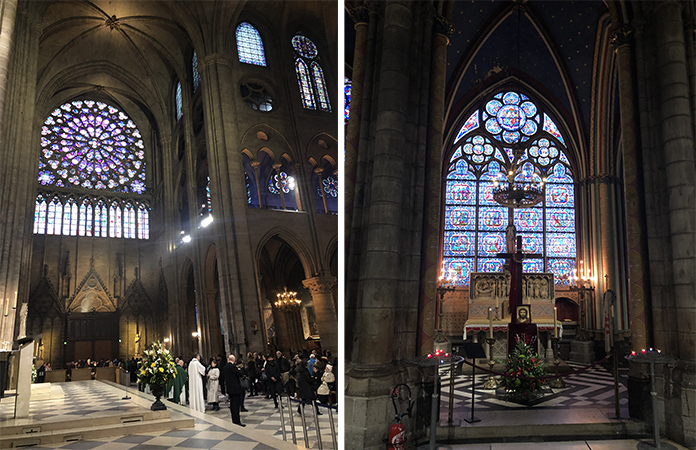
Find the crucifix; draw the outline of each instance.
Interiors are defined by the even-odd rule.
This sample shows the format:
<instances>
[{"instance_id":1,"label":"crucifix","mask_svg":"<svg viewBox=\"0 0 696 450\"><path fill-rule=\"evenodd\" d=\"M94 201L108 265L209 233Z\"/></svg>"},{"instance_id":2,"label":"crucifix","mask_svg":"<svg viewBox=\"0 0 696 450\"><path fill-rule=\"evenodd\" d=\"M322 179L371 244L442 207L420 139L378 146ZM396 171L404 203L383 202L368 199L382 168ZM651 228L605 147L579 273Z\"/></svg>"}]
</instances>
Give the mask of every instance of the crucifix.
<instances>
[{"instance_id":1,"label":"crucifix","mask_svg":"<svg viewBox=\"0 0 696 450\"><path fill-rule=\"evenodd\" d=\"M508 261L508 268L511 275L509 297L509 305L512 323L517 323L518 319L516 313L516 307L522 303L522 291L523 259L540 258L543 256L538 253L524 253L522 250L522 236L516 236L516 251L512 252L508 247L508 253L499 253L495 256L499 258L506 258Z\"/></svg>"}]
</instances>

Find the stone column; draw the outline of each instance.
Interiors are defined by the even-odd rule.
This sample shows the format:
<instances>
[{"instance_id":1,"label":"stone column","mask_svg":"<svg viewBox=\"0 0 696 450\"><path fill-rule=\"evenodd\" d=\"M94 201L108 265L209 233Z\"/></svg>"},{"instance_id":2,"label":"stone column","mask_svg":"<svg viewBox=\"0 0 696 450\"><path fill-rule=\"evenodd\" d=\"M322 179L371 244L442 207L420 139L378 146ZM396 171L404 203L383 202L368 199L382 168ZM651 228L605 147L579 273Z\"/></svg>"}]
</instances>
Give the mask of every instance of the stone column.
<instances>
[{"instance_id":1,"label":"stone column","mask_svg":"<svg viewBox=\"0 0 696 450\"><path fill-rule=\"evenodd\" d=\"M369 13L367 6L359 6L349 11L349 15L355 22L356 38L352 71L352 84L349 120L345 132L345 150L343 188L345 200L344 213L344 226L347 233L346 241L350 241L350 232L352 225L354 202L356 194L362 196L362 188L356 192L356 187L358 164L358 150L361 140L361 123L364 92L371 92L371 82L368 87L366 84L371 77L366 77L366 69L368 49ZM366 104L368 106L372 103L368 100Z\"/></svg>"},{"instance_id":2,"label":"stone column","mask_svg":"<svg viewBox=\"0 0 696 450\"><path fill-rule=\"evenodd\" d=\"M227 340L225 344L226 352L243 353L250 349L264 349L263 334L248 333L245 324L253 320L261 324L260 307L256 289L254 276L245 276L242 267L255 267L253 252L250 246L249 232L246 219L247 201L241 150L235 147L239 141L232 119L237 115L234 98L238 90L231 85L233 62L223 55L214 53L199 57L199 68L202 79L201 85L210 173L213 208L222 220L216 220L211 226L219 239L216 246L219 253L220 293ZM240 220L230 220L236 216ZM229 345L231 339L234 349Z\"/></svg>"},{"instance_id":3,"label":"stone column","mask_svg":"<svg viewBox=\"0 0 696 450\"><path fill-rule=\"evenodd\" d=\"M322 350L329 350L335 355L339 354L338 341L338 324L337 313L334 308L332 289L337 282L336 278L330 277L315 277L303 280L303 284L311 293L318 327L321 339Z\"/></svg>"},{"instance_id":4,"label":"stone column","mask_svg":"<svg viewBox=\"0 0 696 450\"><path fill-rule=\"evenodd\" d=\"M29 278L20 279L20 270L28 266L32 245L32 230L34 207L37 186L36 175L39 136L34 126L38 48L40 29L34 5L30 2L21 4L17 7L14 40L9 60L9 68L2 120L3 134L0 140L0 232L0 311L0 342L13 342L15 329L16 305L23 303L28 295ZM15 303L15 292L19 296Z\"/></svg>"},{"instance_id":5,"label":"stone column","mask_svg":"<svg viewBox=\"0 0 696 450\"><path fill-rule=\"evenodd\" d=\"M686 63L687 59L684 38L684 28L681 15L681 3L667 0L656 8L657 29L658 67L660 86L660 113L662 121L662 141L666 180L666 200L668 201L672 263L672 282L676 304L678 332L678 358L696 361L696 331L692 325L696 310L696 262L694 250L696 246L696 217L694 137L691 122L689 79Z\"/></svg>"},{"instance_id":6,"label":"stone column","mask_svg":"<svg viewBox=\"0 0 696 450\"><path fill-rule=\"evenodd\" d=\"M224 349L221 345L221 334L219 310L217 298L218 292L216 289L204 289L204 296L208 313L201 321L201 325L204 341L204 351L207 356L213 356L224 353ZM218 314L213 314L213 312L218 312Z\"/></svg>"},{"instance_id":7,"label":"stone column","mask_svg":"<svg viewBox=\"0 0 696 450\"><path fill-rule=\"evenodd\" d=\"M644 227L645 207L643 195L644 189L640 168L640 157L636 133L637 125L632 72L632 54L630 42L631 29L627 27L617 28L612 37L612 43L616 49L618 72L621 130L623 153L623 162L626 218L629 277L630 283L628 288L630 309L630 323L632 348L638 351L649 346L648 326L646 312L646 297L649 293L648 289L646 231Z\"/></svg>"},{"instance_id":8,"label":"stone column","mask_svg":"<svg viewBox=\"0 0 696 450\"><path fill-rule=\"evenodd\" d=\"M437 301L437 285L440 251L439 247L440 233L440 223L442 179L443 120L445 103L446 65L447 46L453 29L451 23L441 16L437 16L434 25L431 70L431 80L429 104L428 152L425 170L425 196L422 245L421 280L421 289L419 303L420 315L422 319L419 325L418 346L420 354L425 354L433 350L434 323Z\"/></svg>"},{"instance_id":9,"label":"stone column","mask_svg":"<svg viewBox=\"0 0 696 450\"><path fill-rule=\"evenodd\" d=\"M10 50L12 46L12 42L15 22L15 17L17 5L17 0L0 0L0 16L2 20L0 24L0 129L4 121L4 102L6 95L6 87L8 74Z\"/></svg>"}]
</instances>

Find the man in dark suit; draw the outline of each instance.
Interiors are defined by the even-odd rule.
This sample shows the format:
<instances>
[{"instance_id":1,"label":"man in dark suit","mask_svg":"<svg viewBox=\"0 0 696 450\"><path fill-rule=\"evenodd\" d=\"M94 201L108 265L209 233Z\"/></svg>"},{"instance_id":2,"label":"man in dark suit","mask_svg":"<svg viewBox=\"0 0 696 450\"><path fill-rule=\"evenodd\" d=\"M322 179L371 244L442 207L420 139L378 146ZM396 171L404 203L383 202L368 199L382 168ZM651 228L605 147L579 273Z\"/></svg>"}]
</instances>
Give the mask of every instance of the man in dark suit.
<instances>
[{"instance_id":1,"label":"man in dark suit","mask_svg":"<svg viewBox=\"0 0 696 450\"><path fill-rule=\"evenodd\" d=\"M226 391L230 401L230 408L233 423L243 427L247 426L241 423L240 414L241 396L244 391L241 386L240 380L243 375L236 365L236 360L234 355L230 354L228 358L228 362L224 367L224 380L226 387Z\"/></svg>"}]
</instances>

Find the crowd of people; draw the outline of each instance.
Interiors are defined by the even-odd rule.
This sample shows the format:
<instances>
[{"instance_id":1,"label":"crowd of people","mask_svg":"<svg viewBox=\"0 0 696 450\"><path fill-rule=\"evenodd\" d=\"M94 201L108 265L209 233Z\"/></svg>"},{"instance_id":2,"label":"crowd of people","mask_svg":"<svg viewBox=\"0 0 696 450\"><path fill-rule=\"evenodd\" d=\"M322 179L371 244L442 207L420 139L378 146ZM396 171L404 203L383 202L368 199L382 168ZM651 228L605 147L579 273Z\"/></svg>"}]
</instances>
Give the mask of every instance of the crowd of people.
<instances>
[{"instance_id":1,"label":"crowd of people","mask_svg":"<svg viewBox=\"0 0 696 450\"><path fill-rule=\"evenodd\" d=\"M278 397L284 393L307 402L314 400L327 405L335 404L336 379L335 372L336 359L328 351L321 355L307 350L296 354L289 360L280 351L267 355L257 352L249 353L245 356L230 355L225 359L220 355L209 359L204 366L202 357L198 353L188 362L181 358L174 358L177 365L177 377L171 380L166 390L170 401L188 406L192 409L200 412L220 410L221 399L229 406L233 423L242 426L241 413L248 412L244 405L245 397L265 396L268 400L272 399L275 407L279 408ZM321 414L317 407L315 414ZM300 406L296 412L300 413Z\"/></svg>"}]
</instances>

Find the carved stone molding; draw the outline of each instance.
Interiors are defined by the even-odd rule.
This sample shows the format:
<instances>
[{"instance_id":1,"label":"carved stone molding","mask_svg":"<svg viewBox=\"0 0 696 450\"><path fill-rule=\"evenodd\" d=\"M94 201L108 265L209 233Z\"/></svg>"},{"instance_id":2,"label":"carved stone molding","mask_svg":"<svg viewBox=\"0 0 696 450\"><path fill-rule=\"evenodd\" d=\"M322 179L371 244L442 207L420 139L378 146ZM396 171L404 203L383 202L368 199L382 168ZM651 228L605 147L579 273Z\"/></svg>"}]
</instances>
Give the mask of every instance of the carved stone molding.
<instances>
[{"instance_id":1,"label":"carved stone molding","mask_svg":"<svg viewBox=\"0 0 696 450\"><path fill-rule=\"evenodd\" d=\"M621 27L612 32L611 37L611 44L615 50L625 46L630 45L634 29L630 26L626 25L626 26Z\"/></svg>"},{"instance_id":2,"label":"carved stone molding","mask_svg":"<svg viewBox=\"0 0 696 450\"><path fill-rule=\"evenodd\" d=\"M433 29L435 33L441 34L449 38L454 32L454 27L452 23L443 16L438 15L435 16L435 20L433 25Z\"/></svg>"},{"instance_id":3,"label":"carved stone molding","mask_svg":"<svg viewBox=\"0 0 696 450\"><path fill-rule=\"evenodd\" d=\"M317 294L330 294L337 281L335 277L314 277L304 280L303 281L303 286L308 289L313 296Z\"/></svg>"}]
</instances>

